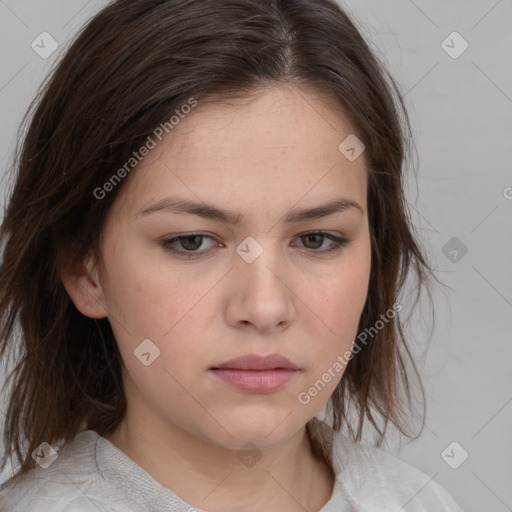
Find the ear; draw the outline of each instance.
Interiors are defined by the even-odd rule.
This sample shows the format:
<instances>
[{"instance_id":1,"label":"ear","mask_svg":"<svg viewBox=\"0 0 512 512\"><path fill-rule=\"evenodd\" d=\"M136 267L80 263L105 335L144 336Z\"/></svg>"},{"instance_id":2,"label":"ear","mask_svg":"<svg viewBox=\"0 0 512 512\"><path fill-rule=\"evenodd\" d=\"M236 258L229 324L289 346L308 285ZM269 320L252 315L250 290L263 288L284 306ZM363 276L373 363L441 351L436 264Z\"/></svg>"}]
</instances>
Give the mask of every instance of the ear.
<instances>
[{"instance_id":1,"label":"ear","mask_svg":"<svg viewBox=\"0 0 512 512\"><path fill-rule=\"evenodd\" d=\"M107 311L105 305L105 297L99 275L93 260L92 255L88 255L84 262L66 260L66 261L61 267L60 274L62 283L75 306L84 315L91 318L103 318L107 316Z\"/></svg>"}]
</instances>

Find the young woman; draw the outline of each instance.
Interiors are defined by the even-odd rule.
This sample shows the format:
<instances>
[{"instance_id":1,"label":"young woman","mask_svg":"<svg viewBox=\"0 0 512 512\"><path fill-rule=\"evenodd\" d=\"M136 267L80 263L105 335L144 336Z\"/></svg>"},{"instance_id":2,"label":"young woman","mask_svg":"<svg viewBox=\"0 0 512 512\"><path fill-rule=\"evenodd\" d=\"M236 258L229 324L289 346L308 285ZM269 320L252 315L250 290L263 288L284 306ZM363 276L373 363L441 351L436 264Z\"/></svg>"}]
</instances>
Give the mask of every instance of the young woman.
<instances>
[{"instance_id":1,"label":"young woman","mask_svg":"<svg viewBox=\"0 0 512 512\"><path fill-rule=\"evenodd\" d=\"M1 227L0 352L15 362L4 429L5 459L17 457L16 473L0 489L0 511L173 511L248 512L257 511L461 511L450 495L434 480L379 448L361 443L363 427L369 423L382 441L389 423L408 435L406 420L413 390L406 369L410 358L399 314L406 275L414 271L422 288L430 271L409 222L403 187L403 165L411 132L400 93L347 15L331 0L118 0L109 4L88 23L68 49L30 110L30 122L16 161L14 184ZM325 405L328 419L318 417Z\"/></svg>"}]
</instances>

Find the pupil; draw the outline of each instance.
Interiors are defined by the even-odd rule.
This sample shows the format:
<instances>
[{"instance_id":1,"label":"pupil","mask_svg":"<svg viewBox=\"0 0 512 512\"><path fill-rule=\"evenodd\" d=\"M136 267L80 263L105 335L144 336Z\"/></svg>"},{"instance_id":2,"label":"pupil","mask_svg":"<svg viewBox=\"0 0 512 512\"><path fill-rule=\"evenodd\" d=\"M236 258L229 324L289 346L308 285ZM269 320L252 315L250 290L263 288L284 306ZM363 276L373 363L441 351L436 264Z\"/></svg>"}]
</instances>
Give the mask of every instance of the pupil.
<instances>
[{"instance_id":1,"label":"pupil","mask_svg":"<svg viewBox=\"0 0 512 512\"><path fill-rule=\"evenodd\" d=\"M322 235L310 234L311 235L307 235L308 242L311 242L311 239L314 239L316 237L320 237L321 239ZM320 244L321 246L321 241ZM314 241L313 242L314 244Z\"/></svg>"},{"instance_id":2,"label":"pupil","mask_svg":"<svg viewBox=\"0 0 512 512\"><path fill-rule=\"evenodd\" d=\"M198 235L192 235L185 237L185 245L189 244L189 242L192 243L193 246L194 244L193 240L195 239L196 240L202 238ZM184 247L187 249L196 249L199 247ZM200 242L197 244L195 245L200 246Z\"/></svg>"}]
</instances>

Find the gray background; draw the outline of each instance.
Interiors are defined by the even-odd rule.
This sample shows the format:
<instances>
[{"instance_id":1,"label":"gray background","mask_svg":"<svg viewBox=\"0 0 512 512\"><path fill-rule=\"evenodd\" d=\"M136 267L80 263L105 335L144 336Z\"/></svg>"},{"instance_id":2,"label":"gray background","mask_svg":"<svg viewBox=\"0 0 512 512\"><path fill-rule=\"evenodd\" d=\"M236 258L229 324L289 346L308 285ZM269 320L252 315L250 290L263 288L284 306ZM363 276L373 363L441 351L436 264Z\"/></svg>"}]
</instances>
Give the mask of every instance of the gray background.
<instances>
[{"instance_id":1,"label":"gray background","mask_svg":"<svg viewBox=\"0 0 512 512\"><path fill-rule=\"evenodd\" d=\"M415 224L439 277L448 287L434 289L436 323L430 342L427 335L428 322L417 316L414 323L415 347L428 398L426 425L419 439L408 443L393 435L384 448L425 472L446 488L466 511L512 511L512 381L510 365L512 358L512 300L511 277L512 234L512 182L510 140L512 133L512 54L512 0L429 1L395 0L348 0L343 3L403 89L414 128L419 161L418 188L412 175L408 193ZM11 161L18 125L35 92L66 43L88 17L104 5L106 1L66 0L0 0L0 41L2 49L2 67L0 71L0 152L2 175ZM60 43L58 50L45 60L33 51L30 44L45 30ZM457 59L452 56L462 48L458 35L447 39L451 56L443 49L442 42L456 30L470 46ZM4 177L1 183L3 205L7 182ZM462 464L465 450L469 456Z\"/></svg>"}]
</instances>

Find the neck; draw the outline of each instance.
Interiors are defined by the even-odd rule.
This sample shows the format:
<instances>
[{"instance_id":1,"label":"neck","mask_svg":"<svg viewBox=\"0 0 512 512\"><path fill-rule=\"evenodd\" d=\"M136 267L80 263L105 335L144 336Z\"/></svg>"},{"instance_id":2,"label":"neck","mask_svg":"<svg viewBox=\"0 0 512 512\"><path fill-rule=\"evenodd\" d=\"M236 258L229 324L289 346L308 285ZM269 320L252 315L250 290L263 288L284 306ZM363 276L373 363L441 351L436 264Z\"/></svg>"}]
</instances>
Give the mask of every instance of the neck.
<instances>
[{"instance_id":1,"label":"neck","mask_svg":"<svg viewBox=\"0 0 512 512\"><path fill-rule=\"evenodd\" d=\"M169 422L156 423L157 427L147 431L148 418L143 414L131 414L128 407L127 415L116 431L105 437L151 475L161 485L172 490L177 496L194 507L213 512L235 512L291 510L314 512L320 510L330 498L334 483L334 473L325 461L314 456L310 439L304 426L282 444L251 453L248 459L242 458L239 451L227 449L204 439L200 439Z\"/></svg>"}]
</instances>

